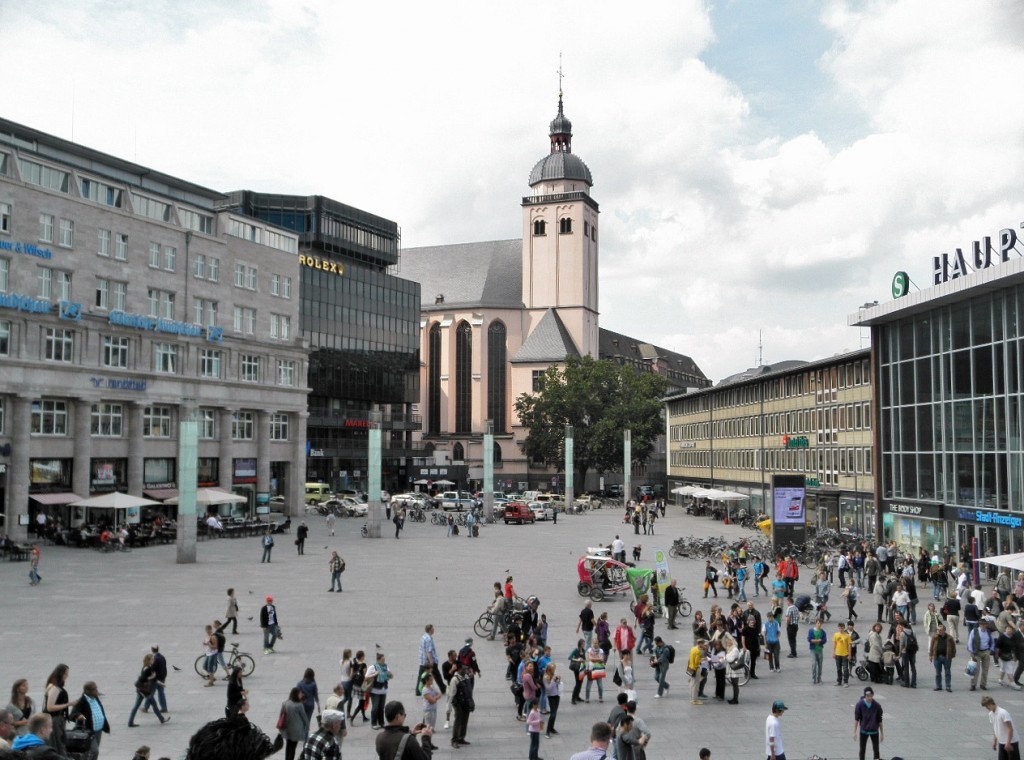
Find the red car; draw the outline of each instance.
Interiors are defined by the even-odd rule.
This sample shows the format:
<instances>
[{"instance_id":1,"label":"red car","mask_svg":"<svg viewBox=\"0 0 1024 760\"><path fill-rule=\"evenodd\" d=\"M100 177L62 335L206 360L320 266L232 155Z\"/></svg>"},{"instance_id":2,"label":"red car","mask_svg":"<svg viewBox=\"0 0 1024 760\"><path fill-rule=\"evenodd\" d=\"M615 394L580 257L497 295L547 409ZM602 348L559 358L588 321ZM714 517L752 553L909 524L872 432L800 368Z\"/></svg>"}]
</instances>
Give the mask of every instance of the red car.
<instances>
[{"instance_id":1,"label":"red car","mask_svg":"<svg viewBox=\"0 0 1024 760\"><path fill-rule=\"evenodd\" d=\"M506 525L513 521L523 525L525 522L534 523L535 519L535 515L529 508L527 504L520 502L510 502L504 505L503 519Z\"/></svg>"}]
</instances>

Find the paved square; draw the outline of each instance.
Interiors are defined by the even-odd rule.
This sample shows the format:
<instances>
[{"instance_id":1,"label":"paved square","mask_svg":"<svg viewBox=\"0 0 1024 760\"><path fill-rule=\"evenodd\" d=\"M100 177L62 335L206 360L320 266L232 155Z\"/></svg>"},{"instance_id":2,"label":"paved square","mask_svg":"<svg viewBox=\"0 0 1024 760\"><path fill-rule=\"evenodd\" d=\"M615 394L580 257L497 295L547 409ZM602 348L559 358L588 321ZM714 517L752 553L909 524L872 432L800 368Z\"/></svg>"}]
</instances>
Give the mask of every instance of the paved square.
<instances>
[{"instance_id":1,"label":"paved square","mask_svg":"<svg viewBox=\"0 0 1024 760\"><path fill-rule=\"evenodd\" d=\"M278 537L271 564L260 564L261 549L256 538L201 542L196 565L178 566L173 546L142 548L126 554L101 554L93 550L43 547L40 586L29 587L27 562L1 562L0 685L5 694L16 678L29 678L31 697L40 704L46 677L59 661L70 665L69 693L76 699L85 680L98 681L113 730L103 740L101 758L127 758L142 743L153 748L152 758L182 758L189 736L205 722L223 716L225 685L207 689L193 671L206 624L225 613L227 587L236 587L241 608L239 642L257 661L256 673L246 681L252 707L248 717L272 736L280 705L308 666L315 669L323 702L339 675L338 661L344 648L365 649L370 660L378 644L397 674L389 697L403 700L411 718L420 711L414 692L418 644L425 623L434 622L439 652L459 647L490 600L493 582L512 573L519 595L538 595L550 625L549 639L564 679L570 680L565 658L576 641L575 626L583 600L576 593L576 560L588 546L609 542L620 532L628 547L643 543L643 566L652 566L653 547L669 548L673 537L690 534L742 536L748 532L685 514L670 506L667 518L657 523L658 536L635 536L618 511L603 510L530 526L484 525L479 539L448 538L438 525L408 523L398 542L388 530L382 540L360 539L361 519L338 520L336 537L329 537L321 518L308 519L311 529L305 556L297 556L292 534ZM827 660L825 685L811 686L803 627L799 660L783 659L782 673L766 673L741 690L739 705L689 705L684 662L692 641L689 618L673 639L679 655L668 676L673 686L667 698L655 701L651 670L638 666L640 712L653 731L649 759L694 760L701 745L711 747L714 759L763 758L764 721L773 699L783 699L790 708L782 720L788 758L857 758L852 712L860 687L835 688ZM954 693L932 692L933 672L922 646L917 690L879 686L886 727L882 757L927 758L987 758L992 756L990 727L977 693L967 691L965 646L960 644L954 666ZM482 671L467 735L473 746L452 751L446 732L438 731L438 757L526 758L529 746L523 723L516 722L501 646L473 636ZM166 688L172 721L161 727L151 715L138 715L139 728L128 729L127 721L142 656L156 643L174 668ZM559 737L541 740L542 757L563 760L588 745L589 726L607 716L615 696L606 692L605 703L571 706L566 692L558 716ZM273 655L263 656L258 611L268 593L275 597L285 635ZM701 596L702 562L670 560L671 569L696 609L708 610ZM343 746L346 758L373 758L370 724L356 723ZM1024 697L997 686L992 676L988 692L1024 727ZM328 593L330 549L337 549L347 562L342 594ZM594 604L614 621L629 612L627 599ZM861 620L869 621L870 596L864 595ZM799 588L809 587L809 573L804 569ZM665 636L663 620L655 631Z\"/></svg>"}]
</instances>

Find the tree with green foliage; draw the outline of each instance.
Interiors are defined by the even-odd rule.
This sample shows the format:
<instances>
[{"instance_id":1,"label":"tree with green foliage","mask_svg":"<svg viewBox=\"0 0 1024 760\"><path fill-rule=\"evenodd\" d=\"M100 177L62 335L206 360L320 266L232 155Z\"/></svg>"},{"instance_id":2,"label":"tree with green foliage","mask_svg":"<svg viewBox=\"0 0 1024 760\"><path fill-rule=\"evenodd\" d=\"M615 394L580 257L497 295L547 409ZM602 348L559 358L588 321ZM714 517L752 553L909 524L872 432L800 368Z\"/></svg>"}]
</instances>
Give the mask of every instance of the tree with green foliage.
<instances>
[{"instance_id":1,"label":"tree with green foliage","mask_svg":"<svg viewBox=\"0 0 1024 760\"><path fill-rule=\"evenodd\" d=\"M601 473L622 469L624 453L623 431L631 429L631 450L633 463L643 463L652 452L657 436L663 432L662 399L668 387L665 378L657 374L637 371L634 367L587 356L568 358L564 368L551 365L541 378L540 391L530 394L521 394L513 405L520 422L530 430L522 448L529 459L543 461L546 465L561 468L564 464L564 436L567 423L574 428L574 465L575 483L581 488L590 469Z\"/></svg>"}]
</instances>

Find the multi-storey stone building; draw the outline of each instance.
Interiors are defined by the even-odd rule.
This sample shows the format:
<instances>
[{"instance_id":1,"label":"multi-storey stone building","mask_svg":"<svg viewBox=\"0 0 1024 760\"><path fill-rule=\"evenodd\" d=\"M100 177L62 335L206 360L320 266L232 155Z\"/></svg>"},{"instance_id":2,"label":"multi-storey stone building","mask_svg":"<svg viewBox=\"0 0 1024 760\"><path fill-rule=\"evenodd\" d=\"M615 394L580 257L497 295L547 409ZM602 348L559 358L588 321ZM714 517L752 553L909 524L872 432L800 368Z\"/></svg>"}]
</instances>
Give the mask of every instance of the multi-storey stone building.
<instances>
[{"instance_id":1,"label":"multi-storey stone building","mask_svg":"<svg viewBox=\"0 0 1024 760\"><path fill-rule=\"evenodd\" d=\"M238 213L217 210L225 195L5 120L0 120L0 506L4 517L3 530L21 538L39 510L74 523L85 516L65 505L91 495L117 490L162 499L175 495L178 485L178 421L194 411L199 422L198 483L244 494L246 512L274 494L293 506L301 504L305 478L307 349L298 335L300 266L297 235Z\"/></svg>"}]
</instances>

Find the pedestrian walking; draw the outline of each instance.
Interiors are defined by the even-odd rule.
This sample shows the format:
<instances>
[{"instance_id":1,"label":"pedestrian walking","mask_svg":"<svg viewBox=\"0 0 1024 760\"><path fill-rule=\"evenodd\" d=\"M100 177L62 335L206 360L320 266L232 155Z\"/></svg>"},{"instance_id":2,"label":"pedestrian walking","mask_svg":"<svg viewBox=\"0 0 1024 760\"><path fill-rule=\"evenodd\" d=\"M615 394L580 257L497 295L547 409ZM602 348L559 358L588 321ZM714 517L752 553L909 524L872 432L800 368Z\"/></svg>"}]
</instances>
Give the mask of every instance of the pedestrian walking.
<instances>
[{"instance_id":1,"label":"pedestrian walking","mask_svg":"<svg viewBox=\"0 0 1024 760\"><path fill-rule=\"evenodd\" d=\"M225 615L225 628L228 623L232 624L232 635L238 635L237 624L237 618L239 610L234 588L227 589L228 603Z\"/></svg>"},{"instance_id":2,"label":"pedestrian walking","mask_svg":"<svg viewBox=\"0 0 1024 760\"><path fill-rule=\"evenodd\" d=\"M264 654L270 654L274 652L274 646L280 635L279 619L273 596L267 596L265 600L265 604L260 611L260 625L264 635Z\"/></svg>"},{"instance_id":3,"label":"pedestrian walking","mask_svg":"<svg viewBox=\"0 0 1024 760\"><path fill-rule=\"evenodd\" d=\"M942 679L944 673L945 681L945 689L951 692L951 665L956 653L955 641L952 636L948 634L944 626L939 624L936 632L931 638L929 650L929 660L933 663L935 670L935 691L939 691L943 688Z\"/></svg>"},{"instance_id":4,"label":"pedestrian walking","mask_svg":"<svg viewBox=\"0 0 1024 760\"><path fill-rule=\"evenodd\" d=\"M707 598L709 590L713 592L714 596L718 598L716 583L718 579L718 570L712 565L710 560L706 560L703 585L704 591L704 598Z\"/></svg>"},{"instance_id":5,"label":"pedestrian walking","mask_svg":"<svg viewBox=\"0 0 1024 760\"><path fill-rule=\"evenodd\" d=\"M342 592L341 579L341 575L345 568L345 561L339 557L337 551L333 551L329 563L329 568L331 575L331 587L328 592Z\"/></svg>"},{"instance_id":6,"label":"pedestrian walking","mask_svg":"<svg viewBox=\"0 0 1024 760\"><path fill-rule=\"evenodd\" d=\"M71 705L65 686L70 670L68 665L61 663L52 671L47 680L44 694L43 705L43 711L52 717L53 729L49 743L55 748L58 754L65 755L65 729L68 718L68 709Z\"/></svg>"},{"instance_id":7,"label":"pedestrian walking","mask_svg":"<svg viewBox=\"0 0 1024 760\"><path fill-rule=\"evenodd\" d=\"M540 734L544 727L544 722L540 712L539 701L535 699L529 703L529 710L526 721L529 738L529 751L528 760L543 760L539 755L539 742Z\"/></svg>"},{"instance_id":8,"label":"pedestrian walking","mask_svg":"<svg viewBox=\"0 0 1024 760\"><path fill-rule=\"evenodd\" d=\"M30 552L30 571L29 569L30 585L33 586L38 585L41 581L41 577L38 571L41 557L41 551L37 544L32 544Z\"/></svg>"},{"instance_id":9,"label":"pedestrian walking","mask_svg":"<svg viewBox=\"0 0 1024 760\"><path fill-rule=\"evenodd\" d=\"M997 760L1020 760L1019 737L1008 711L1003 708L998 707L994 699L990 696L983 696L980 703L989 713L989 720L993 730L993 749L997 751Z\"/></svg>"},{"instance_id":10,"label":"pedestrian walking","mask_svg":"<svg viewBox=\"0 0 1024 760\"><path fill-rule=\"evenodd\" d=\"M799 624L800 613L791 596L786 599L788 605L785 612L786 632L790 651L788 658L797 658L797 639Z\"/></svg>"},{"instance_id":11,"label":"pedestrian walking","mask_svg":"<svg viewBox=\"0 0 1024 760\"><path fill-rule=\"evenodd\" d=\"M812 660L812 684L820 684L822 676L823 652L826 641L826 635L822 627L822 622L819 618L815 623L814 627L809 630L807 635L807 639Z\"/></svg>"},{"instance_id":12,"label":"pedestrian walking","mask_svg":"<svg viewBox=\"0 0 1024 760\"><path fill-rule=\"evenodd\" d=\"M861 698L855 707L854 718L854 740L859 742L859 760L865 760L866 744L871 741L874 760L880 760L879 744L884 740L883 717L883 710L880 704L874 700L873 687L866 687Z\"/></svg>"},{"instance_id":13,"label":"pedestrian walking","mask_svg":"<svg viewBox=\"0 0 1024 760\"><path fill-rule=\"evenodd\" d=\"M309 529L304 520L302 521L297 529L295 543L297 548L297 552L300 556L304 554L304 545L309 533Z\"/></svg>"},{"instance_id":14,"label":"pedestrian walking","mask_svg":"<svg viewBox=\"0 0 1024 760\"><path fill-rule=\"evenodd\" d=\"M164 716L153 697L153 683L156 677L152 664L154 655L148 652L144 657L142 669L134 685L136 698L128 719L128 727L133 728L138 726L134 721L139 708L143 703L149 708L162 724L170 720L170 716Z\"/></svg>"},{"instance_id":15,"label":"pedestrian walking","mask_svg":"<svg viewBox=\"0 0 1024 760\"><path fill-rule=\"evenodd\" d=\"M303 705L304 697L302 690L294 686L289 693L289 698L281 705L281 717L278 724L284 723L280 730L285 739L285 760L294 760L296 751L299 745L305 742L308 735L309 723L307 715Z\"/></svg>"},{"instance_id":16,"label":"pedestrian walking","mask_svg":"<svg viewBox=\"0 0 1024 760\"><path fill-rule=\"evenodd\" d=\"M271 563L271 554L274 544L274 540L269 526L261 540L263 551L261 563Z\"/></svg>"},{"instance_id":17,"label":"pedestrian walking","mask_svg":"<svg viewBox=\"0 0 1024 760\"><path fill-rule=\"evenodd\" d=\"M844 623L839 621L837 630L833 637L833 655L836 666L837 676L836 686L849 687L851 639Z\"/></svg>"},{"instance_id":18,"label":"pedestrian walking","mask_svg":"<svg viewBox=\"0 0 1024 760\"><path fill-rule=\"evenodd\" d=\"M89 681L84 684L83 693L71 711L70 720L74 722L80 727L90 732L90 747L85 756L85 760L97 760L99 753L101 740L104 733L110 734L110 727L107 715L99 697L101 696L96 682Z\"/></svg>"},{"instance_id":19,"label":"pedestrian walking","mask_svg":"<svg viewBox=\"0 0 1024 760\"><path fill-rule=\"evenodd\" d=\"M765 729L765 753L767 760L786 760L780 718L788 708L782 700L776 700L772 703L770 715L766 718Z\"/></svg>"},{"instance_id":20,"label":"pedestrian walking","mask_svg":"<svg viewBox=\"0 0 1024 760\"><path fill-rule=\"evenodd\" d=\"M336 517L333 511L329 511L326 517L326 525L328 529L330 536L335 536L335 527Z\"/></svg>"}]
</instances>

